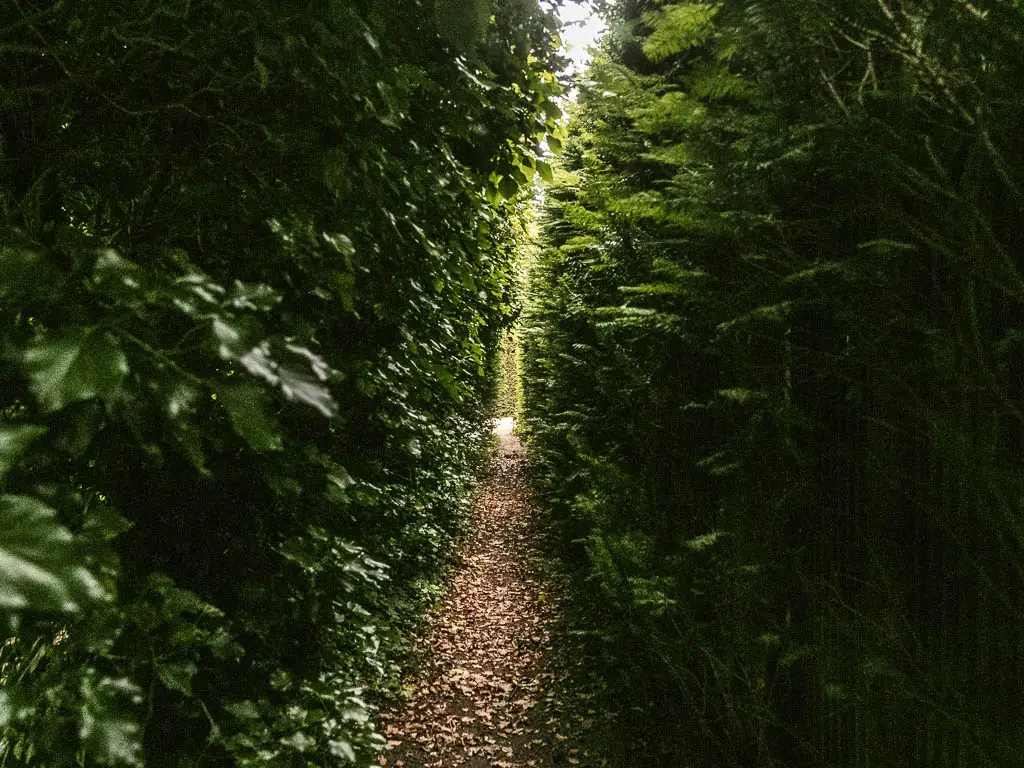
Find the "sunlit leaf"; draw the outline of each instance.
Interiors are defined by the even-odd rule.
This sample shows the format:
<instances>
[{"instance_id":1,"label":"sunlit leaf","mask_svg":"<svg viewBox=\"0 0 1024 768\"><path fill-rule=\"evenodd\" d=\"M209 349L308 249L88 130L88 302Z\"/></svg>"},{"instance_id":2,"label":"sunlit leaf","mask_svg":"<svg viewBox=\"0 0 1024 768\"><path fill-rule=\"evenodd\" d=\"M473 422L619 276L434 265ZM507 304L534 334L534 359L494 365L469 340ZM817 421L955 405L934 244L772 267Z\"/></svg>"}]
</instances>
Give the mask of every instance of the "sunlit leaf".
<instances>
[{"instance_id":1,"label":"sunlit leaf","mask_svg":"<svg viewBox=\"0 0 1024 768\"><path fill-rule=\"evenodd\" d=\"M228 303L233 307L240 309L263 311L269 311L279 304L282 298L280 294L272 288L264 284L247 284L235 280L235 285L228 297Z\"/></svg>"},{"instance_id":2,"label":"sunlit leaf","mask_svg":"<svg viewBox=\"0 0 1024 768\"><path fill-rule=\"evenodd\" d=\"M280 430L270 411L270 399L265 390L255 385L231 385L218 388L218 401L227 411L234 429L249 445L254 451L261 452L281 450L283 446Z\"/></svg>"},{"instance_id":3,"label":"sunlit leaf","mask_svg":"<svg viewBox=\"0 0 1024 768\"><path fill-rule=\"evenodd\" d=\"M71 403L96 397L109 397L119 390L128 372L127 358L116 342L100 329L82 329L37 343L23 352L22 361L32 392L46 412L58 410Z\"/></svg>"},{"instance_id":4,"label":"sunlit leaf","mask_svg":"<svg viewBox=\"0 0 1024 768\"><path fill-rule=\"evenodd\" d=\"M54 511L38 500L28 496L0 495L0 609L9 610L77 611L88 602L103 599L105 594L96 579L77 562L72 533L56 522Z\"/></svg>"},{"instance_id":5,"label":"sunlit leaf","mask_svg":"<svg viewBox=\"0 0 1024 768\"><path fill-rule=\"evenodd\" d=\"M173 690L188 696L192 695L191 681L198 671L196 664L190 661L182 662L161 662L156 665L157 676L168 689Z\"/></svg>"}]
</instances>

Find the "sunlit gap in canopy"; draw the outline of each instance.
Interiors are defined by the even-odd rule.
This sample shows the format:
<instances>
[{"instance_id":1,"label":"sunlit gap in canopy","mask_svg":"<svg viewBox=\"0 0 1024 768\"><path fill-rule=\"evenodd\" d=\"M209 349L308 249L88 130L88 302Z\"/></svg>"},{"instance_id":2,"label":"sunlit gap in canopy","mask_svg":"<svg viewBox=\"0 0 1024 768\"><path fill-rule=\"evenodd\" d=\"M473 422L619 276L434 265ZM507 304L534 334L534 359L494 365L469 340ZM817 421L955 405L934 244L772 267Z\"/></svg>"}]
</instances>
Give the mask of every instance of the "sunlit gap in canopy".
<instances>
[{"instance_id":1,"label":"sunlit gap in canopy","mask_svg":"<svg viewBox=\"0 0 1024 768\"><path fill-rule=\"evenodd\" d=\"M594 6L589 0L564 0L560 3L541 0L540 6L546 10L555 10L561 22L562 27L560 36L563 44L562 52L569 61L567 71L575 82L582 78L592 58L589 48L597 45L599 39L606 29L604 22L598 15ZM563 111L567 110L568 102L575 101L578 94L578 89L574 84L567 94L559 100ZM539 207L544 195L544 185L537 185L533 204ZM546 154L548 150L545 142L544 149Z\"/></svg>"},{"instance_id":2,"label":"sunlit gap in canopy","mask_svg":"<svg viewBox=\"0 0 1024 768\"><path fill-rule=\"evenodd\" d=\"M605 26L590 0L563 0L562 4L541 1L541 6L546 9L555 8L562 24L561 38L563 43L563 53L570 61L568 71L576 77L581 77L592 57L588 49L596 45L599 38L605 30ZM575 98L575 87L569 95L570 100Z\"/></svg>"}]
</instances>

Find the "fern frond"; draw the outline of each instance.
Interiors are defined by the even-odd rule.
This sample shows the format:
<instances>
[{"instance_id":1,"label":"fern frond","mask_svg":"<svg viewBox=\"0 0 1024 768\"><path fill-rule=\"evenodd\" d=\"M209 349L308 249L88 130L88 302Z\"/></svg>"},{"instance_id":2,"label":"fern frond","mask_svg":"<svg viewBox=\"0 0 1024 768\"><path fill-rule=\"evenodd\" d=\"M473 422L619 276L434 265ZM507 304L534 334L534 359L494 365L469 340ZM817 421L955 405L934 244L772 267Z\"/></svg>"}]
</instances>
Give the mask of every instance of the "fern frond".
<instances>
[{"instance_id":1,"label":"fern frond","mask_svg":"<svg viewBox=\"0 0 1024 768\"><path fill-rule=\"evenodd\" d=\"M738 98L750 98L755 92L755 85L740 75L728 72L726 66L716 65L708 67L700 67L688 78L689 94L694 98L710 100L729 97Z\"/></svg>"},{"instance_id":2,"label":"fern frond","mask_svg":"<svg viewBox=\"0 0 1024 768\"><path fill-rule=\"evenodd\" d=\"M722 6L717 3L678 3L655 12L650 12L644 15L644 23L651 27L653 31L643 43L643 53L653 61L658 61L697 46L704 42L712 31L711 21Z\"/></svg>"}]
</instances>

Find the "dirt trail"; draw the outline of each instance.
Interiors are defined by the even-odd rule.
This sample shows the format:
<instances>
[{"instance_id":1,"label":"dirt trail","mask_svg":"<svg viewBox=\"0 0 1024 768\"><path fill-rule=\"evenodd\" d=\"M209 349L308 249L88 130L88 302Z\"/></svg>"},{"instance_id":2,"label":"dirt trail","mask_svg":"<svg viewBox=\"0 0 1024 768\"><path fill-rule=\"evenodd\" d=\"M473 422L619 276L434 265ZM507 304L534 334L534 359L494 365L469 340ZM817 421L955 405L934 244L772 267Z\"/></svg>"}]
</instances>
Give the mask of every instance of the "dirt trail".
<instances>
[{"instance_id":1,"label":"dirt trail","mask_svg":"<svg viewBox=\"0 0 1024 768\"><path fill-rule=\"evenodd\" d=\"M534 516L521 443L512 433L512 419L502 419L495 428L501 442L477 501L471 530L441 609L430 618L428 629L417 644L422 666L408 687L414 691L401 707L383 716L389 747L378 764L398 768L542 768L579 764L567 747L554 719L545 715L551 675L548 665L552 629L560 601L538 571L539 557L535 542Z\"/></svg>"}]
</instances>

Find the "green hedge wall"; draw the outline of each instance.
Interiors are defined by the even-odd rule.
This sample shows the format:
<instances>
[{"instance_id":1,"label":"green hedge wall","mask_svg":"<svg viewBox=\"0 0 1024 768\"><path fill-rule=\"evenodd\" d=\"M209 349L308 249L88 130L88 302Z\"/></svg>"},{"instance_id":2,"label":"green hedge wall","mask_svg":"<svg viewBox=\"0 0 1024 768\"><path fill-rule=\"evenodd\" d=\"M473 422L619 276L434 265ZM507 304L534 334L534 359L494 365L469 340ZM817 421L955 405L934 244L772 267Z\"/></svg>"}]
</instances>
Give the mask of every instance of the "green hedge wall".
<instances>
[{"instance_id":1,"label":"green hedge wall","mask_svg":"<svg viewBox=\"0 0 1024 768\"><path fill-rule=\"evenodd\" d=\"M556 127L556 20L521 0L439 0L435 2L192 0L80 3L16 0L0 8L0 605L10 638L0 651L0 765L286 766L368 764L380 743L365 688L378 684L419 590L451 547L482 444L486 372L497 335L512 315L511 273L515 244L506 201L533 177L540 140Z\"/></svg>"},{"instance_id":2,"label":"green hedge wall","mask_svg":"<svg viewBox=\"0 0 1024 768\"><path fill-rule=\"evenodd\" d=\"M811 2L784 0L667 3L611 0L602 4L611 30L582 87L553 188L548 189L524 330L525 399L537 476L557 529L589 582L597 656L607 661L609 684L633 719L631 759L659 765L808 766L1001 766L1022 764L1022 480L1021 332L1024 308L1020 221L1024 210L1023 12L1015 2Z\"/></svg>"}]
</instances>

